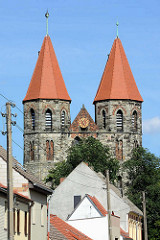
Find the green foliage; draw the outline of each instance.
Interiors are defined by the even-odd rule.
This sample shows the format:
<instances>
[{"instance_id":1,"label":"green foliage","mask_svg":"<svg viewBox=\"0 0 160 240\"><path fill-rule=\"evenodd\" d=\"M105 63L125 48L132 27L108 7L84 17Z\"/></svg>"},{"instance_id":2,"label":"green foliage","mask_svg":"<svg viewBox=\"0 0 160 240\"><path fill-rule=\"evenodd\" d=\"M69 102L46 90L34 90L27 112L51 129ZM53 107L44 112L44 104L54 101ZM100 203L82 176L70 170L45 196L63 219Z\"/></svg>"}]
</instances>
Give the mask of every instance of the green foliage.
<instances>
[{"instance_id":1,"label":"green foliage","mask_svg":"<svg viewBox=\"0 0 160 240\"><path fill-rule=\"evenodd\" d=\"M110 154L109 149L107 146L103 146L101 142L98 140L92 137L88 137L87 139L82 139L79 143L72 146L69 148L68 153L67 160L56 164L55 168L50 170L49 174L46 179L46 182L52 181L53 187L53 188L57 186L59 184L60 180L61 177L65 177L69 175L69 173L83 161L88 163L89 166L93 167L94 171L103 173L104 175L106 169L109 169L110 175L110 180L113 182L116 178L116 174L119 169L119 163L116 159L112 158Z\"/></svg>"},{"instance_id":2,"label":"green foliage","mask_svg":"<svg viewBox=\"0 0 160 240\"><path fill-rule=\"evenodd\" d=\"M142 210L142 191L146 192L147 211L148 231L149 239L152 240L156 239L156 240L160 239L160 183L160 159L153 154L152 154L147 150L141 147L133 150L132 156L130 160L125 162L123 165L124 171L126 171L128 175L127 189L127 194L131 201L132 201Z\"/></svg>"}]
</instances>

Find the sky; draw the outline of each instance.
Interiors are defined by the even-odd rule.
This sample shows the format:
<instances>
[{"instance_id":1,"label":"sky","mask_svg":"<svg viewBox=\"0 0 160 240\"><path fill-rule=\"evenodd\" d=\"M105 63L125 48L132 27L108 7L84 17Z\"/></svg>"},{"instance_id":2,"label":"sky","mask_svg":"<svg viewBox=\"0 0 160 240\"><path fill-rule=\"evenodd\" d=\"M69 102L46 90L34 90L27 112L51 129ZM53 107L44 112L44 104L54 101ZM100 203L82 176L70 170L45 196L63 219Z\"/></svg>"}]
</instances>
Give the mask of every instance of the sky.
<instances>
[{"instance_id":1,"label":"sky","mask_svg":"<svg viewBox=\"0 0 160 240\"><path fill-rule=\"evenodd\" d=\"M106 61L116 35L116 22L119 21L119 35L139 90L144 100L142 108L143 132L143 147L147 148L157 156L160 156L160 67L160 0L145 1L141 0L73 0L30 0L24 1L16 0L12 1L6 0L4 1L0 0L0 102L1 112L5 113L6 109L5 106L7 99L12 100L17 106L12 109L12 113L17 113L17 117L12 119L18 123L12 129L13 145L13 155L19 162L23 163L23 106L22 101L26 94L43 40L46 34L46 22L45 15L47 8L49 12L49 32L64 80L69 94L72 100L71 107L71 120L72 122L82 107L83 103L94 120L95 118L93 101L97 91L105 65ZM0 143L6 150L6 136L0 134ZM0 131L5 131L5 118L0 117Z\"/></svg>"}]
</instances>

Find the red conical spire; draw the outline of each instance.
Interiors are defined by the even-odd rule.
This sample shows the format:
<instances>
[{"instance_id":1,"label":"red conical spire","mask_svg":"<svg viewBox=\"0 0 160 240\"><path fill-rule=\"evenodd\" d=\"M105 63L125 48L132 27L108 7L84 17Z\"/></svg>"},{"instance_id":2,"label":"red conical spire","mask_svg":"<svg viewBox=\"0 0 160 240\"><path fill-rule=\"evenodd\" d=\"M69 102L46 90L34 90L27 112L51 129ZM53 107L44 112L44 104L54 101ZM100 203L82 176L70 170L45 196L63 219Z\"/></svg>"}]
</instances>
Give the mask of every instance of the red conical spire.
<instances>
[{"instance_id":1,"label":"red conical spire","mask_svg":"<svg viewBox=\"0 0 160 240\"><path fill-rule=\"evenodd\" d=\"M133 100L142 102L143 100L139 92L135 81L128 62L126 55L121 42L119 38L117 37L114 41L109 57L109 58L106 64L102 77L94 102L106 100L111 99Z\"/></svg>"},{"instance_id":2,"label":"red conical spire","mask_svg":"<svg viewBox=\"0 0 160 240\"><path fill-rule=\"evenodd\" d=\"M59 99L64 100L71 101L64 82L58 63L53 47L50 37L47 34L44 39L38 59L36 65L30 84L26 95L23 101L23 102L36 99Z\"/></svg>"}]
</instances>

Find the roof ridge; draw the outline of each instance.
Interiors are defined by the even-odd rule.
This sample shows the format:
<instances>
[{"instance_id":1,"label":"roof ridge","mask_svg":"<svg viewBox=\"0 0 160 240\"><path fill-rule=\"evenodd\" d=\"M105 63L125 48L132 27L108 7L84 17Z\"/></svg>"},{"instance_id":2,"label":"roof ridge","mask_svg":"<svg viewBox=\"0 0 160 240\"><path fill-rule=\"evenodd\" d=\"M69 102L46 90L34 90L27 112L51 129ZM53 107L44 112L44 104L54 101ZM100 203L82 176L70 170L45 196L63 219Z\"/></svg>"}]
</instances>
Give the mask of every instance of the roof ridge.
<instances>
[{"instance_id":1,"label":"roof ridge","mask_svg":"<svg viewBox=\"0 0 160 240\"><path fill-rule=\"evenodd\" d=\"M129 91L127 83L126 85L125 71L124 66L124 62L122 56L122 50L120 46L118 46L119 48L121 61L122 61L123 74L125 81L125 87L127 88L127 92L128 98L129 99L128 91L129 93ZM119 40L121 46L121 42L119 38L117 41Z\"/></svg>"}]
</instances>

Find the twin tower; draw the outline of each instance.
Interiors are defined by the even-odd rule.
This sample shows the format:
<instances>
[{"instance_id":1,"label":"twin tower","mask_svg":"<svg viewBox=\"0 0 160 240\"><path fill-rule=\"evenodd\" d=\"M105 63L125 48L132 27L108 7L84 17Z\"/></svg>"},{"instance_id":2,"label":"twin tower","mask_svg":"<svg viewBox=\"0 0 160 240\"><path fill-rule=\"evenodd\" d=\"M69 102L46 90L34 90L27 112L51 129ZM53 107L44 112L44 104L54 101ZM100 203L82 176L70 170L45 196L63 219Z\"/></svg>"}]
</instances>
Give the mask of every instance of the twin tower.
<instances>
[{"instance_id":1,"label":"twin tower","mask_svg":"<svg viewBox=\"0 0 160 240\"><path fill-rule=\"evenodd\" d=\"M23 101L24 107L24 166L41 180L43 180L47 174L49 169L53 167L55 163L66 159L68 149L74 142L78 142L81 138L85 137L92 136L98 139L105 145L109 146L112 154L121 162L130 159L132 149L142 144L142 114L141 107L143 100L138 90L133 76L124 50L120 39L117 37L114 41L94 100L95 110L95 122L91 117L83 105L81 109L74 121L71 124L70 111L70 106L71 100L67 91L61 72L54 50L50 37L46 35L43 42L34 71L27 93Z\"/></svg>"}]
</instances>

